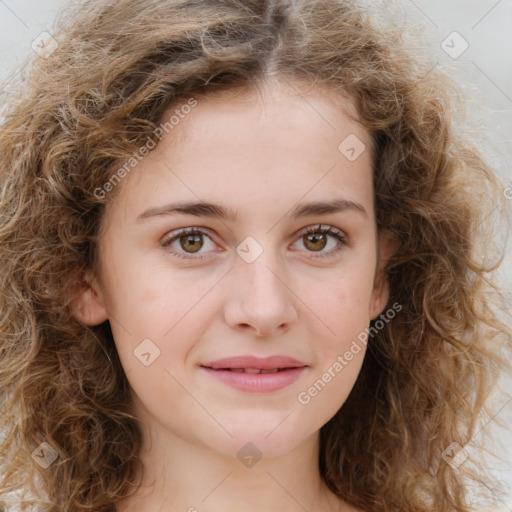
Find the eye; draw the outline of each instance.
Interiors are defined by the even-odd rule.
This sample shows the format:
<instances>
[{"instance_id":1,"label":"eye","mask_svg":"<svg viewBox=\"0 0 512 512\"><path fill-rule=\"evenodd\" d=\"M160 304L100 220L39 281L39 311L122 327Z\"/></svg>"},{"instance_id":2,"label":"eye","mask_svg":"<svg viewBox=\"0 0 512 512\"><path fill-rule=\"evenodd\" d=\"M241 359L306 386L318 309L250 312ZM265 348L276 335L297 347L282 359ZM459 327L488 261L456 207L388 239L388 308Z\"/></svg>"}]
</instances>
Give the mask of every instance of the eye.
<instances>
[{"instance_id":1,"label":"eye","mask_svg":"<svg viewBox=\"0 0 512 512\"><path fill-rule=\"evenodd\" d=\"M166 248L170 248L174 256L185 259L202 259L206 256L202 255L215 249L216 245L207 232L199 228L193 227L172 232L165 236L161 242L162 247ZM349 244L342 232L332 226L324 227L319 225L308 227L300 233L298 242L302 242L307 252L320 254L313 256L316 258L328 257L336 254ZM330 250L324 251L327 246ZM205 239L210 242L205 244ZM200 250L206 247L205 251Z\"/></svg>"},{"instance_id":2,"label":"eye","mask_svg":"<svg viewBox=\"0 0 512 512\"><path fill-rule=\"evenodd\" d=\"M199 252L205 245L204 238L205 236L211 243L213 247L215 245L207 233L201 229L195 228L187 228L176 232L172 232L165 236L161 243L162 247L170 247L176 257L188 259L201 259L205 256L194 256L194 254L203 254ZM206 244L207 250L208 248L208 244ZM192 256L187 256L188 253Z\"/></svg>"},{"instance_id":3,"label":"eye","mask_svg":"<svg viewBox=\"0 0 512 512\"><path fill-rule=\"evenodd\" d=\"M302 232L298 241L302 242L308 252L320 253L318 256L313 257L328 257L339 253L344 247L349 245L347 240L343 233L337 229L330 226L324 228L320 225L307 227L306 230ZM328 246L331 250L323 251ZM329 242L329 238L332 238L331 243Z\"/></svg>"}]
</instances>

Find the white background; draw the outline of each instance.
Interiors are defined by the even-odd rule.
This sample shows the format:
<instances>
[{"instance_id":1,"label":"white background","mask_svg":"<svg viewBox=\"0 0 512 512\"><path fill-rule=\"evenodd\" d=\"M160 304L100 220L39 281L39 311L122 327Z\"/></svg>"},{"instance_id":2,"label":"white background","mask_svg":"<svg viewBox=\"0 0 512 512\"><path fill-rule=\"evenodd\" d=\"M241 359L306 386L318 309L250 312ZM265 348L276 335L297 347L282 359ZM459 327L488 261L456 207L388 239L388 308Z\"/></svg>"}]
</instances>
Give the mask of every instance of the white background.
<instances>
[{"instance_id":1,"label":"white background","mask_svg":"<svg viewBox=\"0 0 512 512\"><path fill-rule=\"evenodd\" d=\"M468 110L478 146L499 174L506 186L512 186L512 0L390 0L386 2L375 0L367 0L394 10L396 16L404 17L413 24L417 37L423 37L429 46L437 67L451 75L467 99ZM58 9L67 3L61 0L0 0L0 81L9 81L14 85L19 69L20 63L33 53L31 43L42 31L53 32L52 25ZM510 489L508 497L500 496L502 511L512 511L512 430L508 427L499 427L498 421L512 426L512 375L503 381L504 393L496 398L501 409L498 415L483 426L482 434L489 433L494 441L492 448L499 451L501 458L485 456L484 460L489 470L504 480ZM501 280L510 309L512 309L512 257L509 243ZM468 49L454 59L442 49L443 41L456 51L468 42Z\"/></svg>"}]
</instances>

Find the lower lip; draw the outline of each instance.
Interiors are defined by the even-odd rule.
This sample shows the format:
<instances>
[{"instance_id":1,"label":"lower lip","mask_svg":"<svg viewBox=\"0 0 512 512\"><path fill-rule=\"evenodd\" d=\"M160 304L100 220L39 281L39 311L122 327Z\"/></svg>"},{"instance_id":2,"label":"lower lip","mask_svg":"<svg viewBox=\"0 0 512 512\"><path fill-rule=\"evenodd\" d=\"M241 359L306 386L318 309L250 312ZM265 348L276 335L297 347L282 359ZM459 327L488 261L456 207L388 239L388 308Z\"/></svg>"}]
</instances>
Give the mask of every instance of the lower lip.
<instances>
[{"instance_id":1,"label":"lower lip","mask_svg":"<svg viewBox=\"0 0 512 512\"><path fill-rule=\"evenodd\" d=\"M292 368L272 373L266 373L254 374L242 372L237 372L226 370L215 370L210 368L202 367L205 370L219 380L237 389L248 392L271 392L279 390L291 384L296 381L307 367Z\"/></svg>"}]
</instances>

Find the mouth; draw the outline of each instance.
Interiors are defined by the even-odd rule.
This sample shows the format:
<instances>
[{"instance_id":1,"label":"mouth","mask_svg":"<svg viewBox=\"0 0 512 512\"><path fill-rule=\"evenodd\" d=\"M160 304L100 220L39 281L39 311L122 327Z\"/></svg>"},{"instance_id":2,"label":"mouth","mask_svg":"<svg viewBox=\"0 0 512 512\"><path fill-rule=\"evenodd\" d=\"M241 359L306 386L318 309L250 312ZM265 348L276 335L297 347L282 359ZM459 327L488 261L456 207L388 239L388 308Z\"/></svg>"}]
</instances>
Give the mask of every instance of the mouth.
<instances>
[{"instance_id":1,"label":"mouth","mask_svg":"<svg viewBox=\"0 0 512 512\"><path fill-rule=\"evenodd\" d=\"M216 361L203 363L201 366L215 370L234 371L245 371L248 373L258 373L261 371L277 372L286 370L290 368L298 368L308 366L304 363L294 358L282 355L278 355L262 358L249 355L224 358Z\"/></svg>"},{"instance_id":2,"label":"mouth","mask_svg":"<svg viewBox=\"0 0 512 512\"><path fill-rule=\"evenodd\" d=\"M275 356L264 359L247 356L228 358L213 362L200 365L206 372L222 383L241 391L254 393L273 392L283 389L296 381L309 366L295 359L283 356Z\"/></svg>"},{"instance_id":3,"label":"mouth","mask_svg":"<svg viewBox=\"0 0 512 512\"><path fill-rule=\"evenodd\" d=\"M300 367L293 367L279 368L269 369L247 368L214 368L201 365L206 368L217 371L227 371L239 373L261 374L265 374L274 373L285 371Z\"/></svg>"}]
</instances>

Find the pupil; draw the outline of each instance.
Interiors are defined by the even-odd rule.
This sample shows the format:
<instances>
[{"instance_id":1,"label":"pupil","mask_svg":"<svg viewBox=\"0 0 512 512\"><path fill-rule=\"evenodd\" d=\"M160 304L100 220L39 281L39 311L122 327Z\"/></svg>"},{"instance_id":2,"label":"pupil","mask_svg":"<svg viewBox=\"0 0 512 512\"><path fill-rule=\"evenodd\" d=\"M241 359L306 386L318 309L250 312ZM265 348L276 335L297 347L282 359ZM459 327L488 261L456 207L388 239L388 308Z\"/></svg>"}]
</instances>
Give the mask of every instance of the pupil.
<instances>
[{"instance_id":1,"label":"pupil","mask_svg":"<svg viewBox=\"0 0 512 512\"><path fill-rule=\"evenodd\" d=\"M191 249L193 251L191 252L196 252L201 248L200 245L200 235L187 235L186 237L183 237L187 239L186 240L185 246L186 245L190 244L190 247L188 248L181 244L183 249L188 250L186 249ZM195 243L195 248L194 246Z\"/></svg>"},{"instance_id":2,"label":"pupil","mask_svg":"<svg viewBox=\"0 0 512 512\"><path fill-rule=\"evenodd\" d=\"M317 243L320 239L322 243L323 242L320 247L314 247L312 248L316 250L320 250L325 247L326 243L325 235L324 234L320 234L319 236L315 234L311 234L307 236L307 238L308 242L312 242L313 244Z\"/></svg>"}]
</instances>

